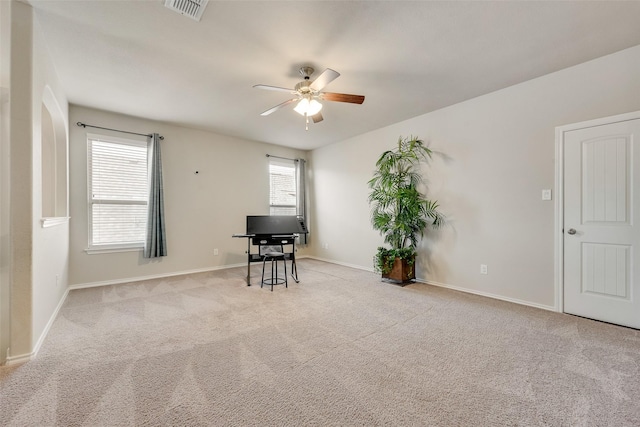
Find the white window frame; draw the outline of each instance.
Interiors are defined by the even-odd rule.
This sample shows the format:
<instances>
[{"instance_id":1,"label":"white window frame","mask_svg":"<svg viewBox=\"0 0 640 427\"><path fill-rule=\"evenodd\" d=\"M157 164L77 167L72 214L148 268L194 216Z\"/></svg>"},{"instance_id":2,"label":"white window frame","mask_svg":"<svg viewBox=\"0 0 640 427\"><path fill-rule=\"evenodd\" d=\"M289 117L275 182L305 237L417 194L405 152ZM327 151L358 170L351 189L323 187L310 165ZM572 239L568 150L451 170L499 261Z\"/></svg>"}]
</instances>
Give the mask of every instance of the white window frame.
<instances>
[{"instance_id":1,"label":"white window frame","mask_svg":"<svg viewBox=\"0 0 640 427\"><path fill-rule=\"evenodd\" d=\"M293 208L293 214L290 215L294 216L297 215L298 210L297 201L298 199L297 194L298 188L297 177L296 164L294 160L275 158L271 157L269 160L269 214L274 216L273 209L284 208ZM272 190L271 167L272 165L276 166L285 167L290 167L293 169L294 183L294 190L296 194L294 198L295 200L293 204L279 205L275 205L271 203L271 198Z\"/></svg>"},{"instance_id":2,"label":"white window frame","mask_svg":"<svg viewBox=\"0 0 640 427\"><path fill-rule=\"evenodd\" d=\"M104 200L98 203L93 199L93 191L91 160L91 141L97 141L147 148L147 141L119 138L118 137L87 133L87 207L88 229L88 248L84 251L90 254L117 252L138 251L144 249L144 239L140 241L131 243L93 244L93 204L117 204L148 205L148 198L144 201L120 200L116 199ZM147 162L149 160L147 154Z\"/></svg>"}]
</instances>

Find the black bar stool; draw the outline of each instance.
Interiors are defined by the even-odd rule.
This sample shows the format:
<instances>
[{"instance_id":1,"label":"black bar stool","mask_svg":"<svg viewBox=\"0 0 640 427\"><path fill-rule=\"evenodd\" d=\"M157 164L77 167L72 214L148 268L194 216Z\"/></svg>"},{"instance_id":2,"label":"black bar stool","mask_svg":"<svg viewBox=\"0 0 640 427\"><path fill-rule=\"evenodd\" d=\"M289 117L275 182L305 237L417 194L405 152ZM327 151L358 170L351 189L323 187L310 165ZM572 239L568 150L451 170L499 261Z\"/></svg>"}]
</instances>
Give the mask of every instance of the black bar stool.
<instances>
[{"instance_id":1,"label":"black bar stool","mask_svg":"<svg viewBox=\"0 0 640 427\"><path fill-rule=\"evenodd\" d=\"M264 284L271 286L271 291L273 291L273 286L278 285L285 284L286 289L288 286L285 253L283 252L270 251L264 254L262 274L261 289ZM264 275L265 271L265 266L267 261L271 261L271 277L266 279L265 279ZM278 277L278 261L282 261L284 268L284 277Z\"/></svg>"}]
</instances>

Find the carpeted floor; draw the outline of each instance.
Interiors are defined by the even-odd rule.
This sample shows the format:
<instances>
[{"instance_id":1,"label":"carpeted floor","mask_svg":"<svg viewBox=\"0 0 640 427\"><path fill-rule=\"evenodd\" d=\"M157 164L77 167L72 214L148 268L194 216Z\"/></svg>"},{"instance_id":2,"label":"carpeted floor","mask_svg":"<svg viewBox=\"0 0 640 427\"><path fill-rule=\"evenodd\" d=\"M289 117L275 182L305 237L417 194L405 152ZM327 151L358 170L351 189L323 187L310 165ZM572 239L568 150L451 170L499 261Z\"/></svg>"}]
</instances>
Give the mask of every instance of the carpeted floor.
<instances>
[{"instance_id":1,"label":"carpeted floor","mask_svg":"<svg viewBox=\"0 0 640 427\"><path fill-rule=\"evenodd\" d=\"M245 286L245 269L239 268L159 280L71 291L36 360L20 366L0 368L0 426L161 426L272 426L640 426L640 331L419 284L401 287L381 282L376 274L304 258L299 261L300 283L273 289ZM258 283L259 265L253 266L254 283Z\"/></svg>"}]
</instances>

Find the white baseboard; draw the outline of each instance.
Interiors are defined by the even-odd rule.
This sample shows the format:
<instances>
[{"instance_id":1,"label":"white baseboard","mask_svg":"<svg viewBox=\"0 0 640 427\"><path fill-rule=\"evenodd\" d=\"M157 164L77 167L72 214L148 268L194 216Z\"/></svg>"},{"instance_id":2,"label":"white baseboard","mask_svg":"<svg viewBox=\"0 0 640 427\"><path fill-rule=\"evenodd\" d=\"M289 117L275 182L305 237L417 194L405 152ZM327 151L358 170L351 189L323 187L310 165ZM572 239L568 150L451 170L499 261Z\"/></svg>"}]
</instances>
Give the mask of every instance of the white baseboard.
<instances>
[{"instance_id":1,"label":"white baseboard","mask_svg":"<svg viewBox=\"0 0 640 427\"><path fill-rule=\"evenodd\" d=\"M68 287L64 293L42 332L31 352L29 353L12 356L8 355L5 361L5 366L18 365L28 362L36 357L57 316L67 297L70 289Z\"/></svg>"},{"instance_id":2,"label":"white baseboard","mask_svg":"<svg viewBox=\"0 0 640 427\"><path fill-rule=\"evenodd\" d=\"M162 278L213 271L246 266L246 263L237 264L204 268L152 275L143 276L79 284L72 285L68 287L38 340L31 353L7 357L5 365L15 365L24 363L30 360L36 356L50 329L66 299L70 290L112 285L140 281ZM553 311L558 311L554 306L549 306L475 290L460 287L437 282L420 279L416 279L417 282L491 298L546 310ZM314 256L306 255L297 258L302 259L306 258L335 264L366 271L373 272L373 268L370 268L362 266Z\"/></svg>"},{"instance_id":3,"label":"white baseboard","mask_svg":"<svg viewBox=\"0 0 640 427\"><path fill-rule=\"evenodd\" d=\"M72 285L68 286L70 290L112 285L156 279L171 277L189 274L193 274L239 267L246 267L247 263L240 263L242 264L237 264L203 268L199 269L187 270L176 272L165 273L153 275L131 277L127 278L109 280L105 281L93 282Z\"/></svg>"},{"instance_id":4,"label":"white baseboard","mask_svg":"<svg viewBox=\"0 0 640 427\"><path fill-rule=\"evenodd\" d=\"M88 288L113 285L141 281L171 277L189 274L201 273L206 272L241 267L246 267L247 263L238 263L240 264L235 264L197 269L153 275L140 276L103 281L82 283L69 286L69 290ZM296 256L296 259L313 259L353 268L373 272L373 269L357 265L345 263L333 260L307 255L302 255L300 256Z\"/></svg>"},{"instance_id":5,"label":"white baseboard","mask_svg":"<svg viewBox=\"0 0 640 427\"><path fill-rule=\"evenodd\" d=\"M31 353L14 356L7 357L5 362L5 366L21 365L31 360L36 356L33 352Z\"/></svg>"},{"instance_id":6,"label":"white baseboard","mask_svg":"<svg viewBox=\"0 0 640 427\"><path fill-rule=\"evenodd\" d=\"M307 256L296 258L298 259L303 258L307 258L316 260L330 263L348 267L361 270L372 272L374 272L373 268L370 268L358 265L346 263L334 260L322 258L317 256L305 255Z\"/></svg>"},{"instance_id":7,"label":"white baseboard","mask_svg":"<svg viewBox=\"0 0 640 427\"><path fill-rule=\"evenodd\" d=\"M111 285L162 278L227 269L241 267L246 267L246 263L236 264L181 271L154 275L142 276L81 284L71 285L68 290ZM463 292L491 298L550 311L559 311L556 307L503 296L495 294L447 284L438 282L421 279L416 279L417 282ZM312 259L344 266L365 271L374 272L373 268L333 260L311 255L303 255L296 258L299 259ZM39 343L43 340L42 336ZM64 298L60 304L61 307Z\"/></svg>"},{"instance_id":8,"label":"white baseboard","mask_svg":"<svg viewBox=\"0 0 640 427\"><path fill-rule=\"evenodd\" d=\"M238 267L247 266L243 262L242 264L230 265L191 270L146 276L140 276L132 278L121 279L72 285L68 286L64 293L32 350L32 352L13 356L7 355L5 362L5 366L17 365L25 363L36 357L47 335L66 299L70 290L94 287L111 285L168 277L219 270Z\"/></svg>"},{"instance_id":9,"label":"white baseboard","mask_svg":"<svg viewBox=\"0 0 640 427\"><path fill-rule=\"evenodd\" d=\"M466 288L460 287L438 282L421 279L416 279L416 282L463 292L495 299L509 302L521 305L528 306L550 311L558 311L557 307L540 304L518 299L503 296L486 292L478 291ZM334 260L321 258L314 256L306 256L306 258L315 259L321 261L332 263L358 269L367 271L374 272L374 269L356 265L340 262Z\"/></svg>"},{"instance_id":10,"label":"white baseboard","mask_svg":"<svg viewBox=\"0 0 640 427\"><path fill-rule=\"evenodd\" d=\"M417 282L463 292L495 299L513 303L521 305L528 306L545 310L552 311L558 311L554 306L550 306L513 298L503 296L486 292L474 290L470 289L446 284L433 281L428 281L421 279L416 279Z\"/></svg>"},{"instance_id":11,"label":"white baseboard","mask_svg":"<svg viewBox=\"0 0 640 427\"><path fill-rule=\"evenodd\" d=\"M35 357L39 351L41 346L56 318L68 295L70 289L67 287L57 306L52 314L43 331L35 345L33 349L31 354L31 358Z\"/></svg>"}]
</instances>

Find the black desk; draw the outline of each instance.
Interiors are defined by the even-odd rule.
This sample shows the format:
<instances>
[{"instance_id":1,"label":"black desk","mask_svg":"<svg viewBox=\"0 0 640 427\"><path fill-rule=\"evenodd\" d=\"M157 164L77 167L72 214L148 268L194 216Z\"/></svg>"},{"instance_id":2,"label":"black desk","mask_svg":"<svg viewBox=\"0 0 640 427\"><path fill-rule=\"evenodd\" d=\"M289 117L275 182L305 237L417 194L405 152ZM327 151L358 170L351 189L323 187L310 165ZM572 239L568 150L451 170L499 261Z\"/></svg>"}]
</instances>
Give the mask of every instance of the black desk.
<instances>
[{"instance_id":1,"label":"black desk","mask_svg":"<svg viewBox=\"0 0 640 427\"><path fill-rule=\"evenodd\" d=\"M293 246L291 252L285 252L285 260L291 260L291 276L297 284L299 281L297 273L297 268L295 260L295 241L299 234L267 235L245 234L235 234L231 237L238 238L247 238L247 285L251 287L250 278L250 267L252 262L263 262L264 256L260 255L260 246L282 245L284 246L289 245ZM252 246L258 246L258 253L251 253Z\"/></svg>"}]
</instances>

